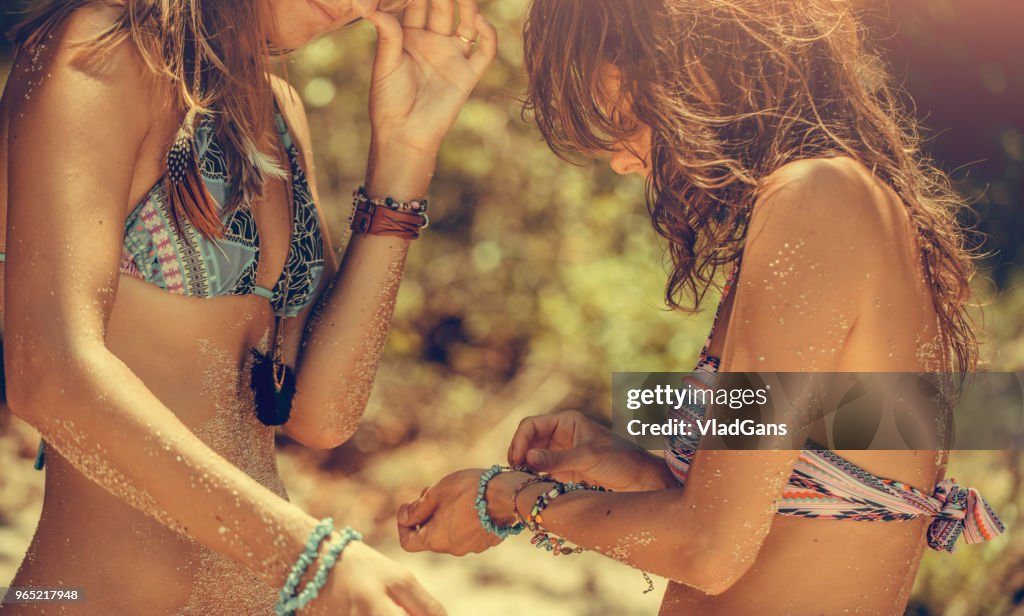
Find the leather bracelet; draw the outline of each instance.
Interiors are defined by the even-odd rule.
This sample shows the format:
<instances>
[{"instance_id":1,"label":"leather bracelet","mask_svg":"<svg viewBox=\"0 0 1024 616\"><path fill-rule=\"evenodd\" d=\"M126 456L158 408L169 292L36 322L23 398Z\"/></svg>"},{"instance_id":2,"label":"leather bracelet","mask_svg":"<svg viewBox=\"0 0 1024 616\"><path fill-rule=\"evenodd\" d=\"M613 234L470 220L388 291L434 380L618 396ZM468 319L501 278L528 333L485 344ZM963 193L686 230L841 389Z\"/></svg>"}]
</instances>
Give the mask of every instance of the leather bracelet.
<instances>
[{"instance_id":1,"label":"leather bracelet","mask_svg":"<svg viewBox=\"0 0 1024 616\"><path fill-rule=\"evenodd\" d=\"M351 226L353 232L370 235L390 236L410 240L418 239L421 231L429 226L429 219L426 214L406 213L383 207L379 207L366 202L356 204Z\"/></svg>"}]
</instances>

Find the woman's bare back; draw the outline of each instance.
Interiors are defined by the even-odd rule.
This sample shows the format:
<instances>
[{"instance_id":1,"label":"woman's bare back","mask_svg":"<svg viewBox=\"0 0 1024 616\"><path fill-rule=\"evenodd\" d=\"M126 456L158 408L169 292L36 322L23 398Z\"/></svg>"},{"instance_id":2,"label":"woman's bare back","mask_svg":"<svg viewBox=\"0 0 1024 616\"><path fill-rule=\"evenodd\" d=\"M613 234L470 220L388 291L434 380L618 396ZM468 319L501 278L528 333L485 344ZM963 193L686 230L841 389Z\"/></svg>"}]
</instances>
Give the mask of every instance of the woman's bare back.
<instances>
[{"instance_id":1,"label":"woman's bare back","mask_svg":"<svg viewBox=\"0 0 1024 616\"><path fill-rule=\"evenodd\" d=\"M731 614L752 612L771 614L902 614L925 546L926 520L876 522L795 518L776 515L754 564L736 584L720 595L709 595L688 586L671 583L663 601L662 614ZM852 331L827 348L804 350L807 371L818 371L837 354L836 372L913 372L937 369L926 342L934 340L936 319L920 274L914 233L896 196L851 159L804 160L781 170L772 181L825 181L828 192L836 194L837 204L823 203L821 207L840 207L845 184L872 191L880 232L868 240L851 236L849 246L833 246L837 253L849 249L882 251L878 258L888 258L889 275L872 287L877 297L869 298ZM935 451L841 451L835 453L873 474L902 481L930 494L939 476L943 458ZM748 279L723 305L722 325L716 332L709 352L715 357L725 356L729 329L742 335L754 335L748 321L774 313L764 307L744 306L738 314L733 309L744 285L757 285L758 302L780 300L786 294L785 285L777 283L778 297L763 292L765 284L757 267L750 267ZM770 268L781 276L816 276L817 258L796 250L801 238L793 237L789 243L795 250L779 255ZM830 303L828 296L812 298L823 313ZM798 370L799 366L767 366L764 370ZM733 357L749 366L757 362Z\"/></svg>"}]
</instances>

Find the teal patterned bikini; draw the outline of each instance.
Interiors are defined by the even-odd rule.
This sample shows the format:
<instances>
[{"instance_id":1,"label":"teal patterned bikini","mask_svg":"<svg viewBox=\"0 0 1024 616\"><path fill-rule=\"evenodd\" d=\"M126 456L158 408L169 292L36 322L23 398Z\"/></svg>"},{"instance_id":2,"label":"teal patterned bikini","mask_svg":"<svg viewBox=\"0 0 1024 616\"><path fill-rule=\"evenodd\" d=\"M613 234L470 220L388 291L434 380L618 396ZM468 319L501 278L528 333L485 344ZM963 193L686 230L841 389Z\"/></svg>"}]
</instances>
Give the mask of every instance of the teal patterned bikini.
<instances>
[{"instance_id":1,"label":"teal patterned bikini","mask_svg":"<svg viewBox=\"0 0 1024 616\"><path fill-rule=\"evenodd\" d=\"M253 212L246 204L227 213L225 206L231 196L232 184L227 174L223 151L215 139L213 121L206 119L197 126L195 137L197 160L203 182L218 205L226 232L222 239L213 240L203 237L187 220L182 220L180 233L176 227L166 196L165 180L158 182L126 218L119 272L147 282L175 294L203 298L231 295L257 295L269 299L278 320L297 315L313 301L324 270L324 245L319 217L298 151L281 112L275 108L276 128L287 155L292 179L293 213L291 241L283 272L272 290L255 283L260 253L260 240ZM45 443L41 439L34 468L40 470L44 467ZM280 424L287 420L287 408L278 413ZM0 363L0 395L2 391L2 367ZM5 262L5 254L0 251L0 263Z\"/></svg>"},{"instance_id":2,"label":"teal patterned bikini","mask_svg":"<svg viewBox=\"0 0 1024 616\"><path fill-rule=\"evenodd\" d=\"M295 146L282 115L276 111L275 116L278 131L288 156L293 180L294 212L292 240L284 270L273 290L257 286L255 281L260 251L260 241L252 210L246 206L221 216L226 230L225 238L218 240L205 239L185 220L180 235L174 226L172 213L166 200L163 180L157 184L127 218L120 267L121 273L150 282L172 293L205 298L227 295L260 295L271 300L277 315L288 317L295 316L311 302L323 271L323 244L317 211ZM232 188L228 178L222 150L214 139L212 121L206 120L196 130L196 144L200 171L207 189L221 207L228 202Z\"/></svg>"}]
</instances>

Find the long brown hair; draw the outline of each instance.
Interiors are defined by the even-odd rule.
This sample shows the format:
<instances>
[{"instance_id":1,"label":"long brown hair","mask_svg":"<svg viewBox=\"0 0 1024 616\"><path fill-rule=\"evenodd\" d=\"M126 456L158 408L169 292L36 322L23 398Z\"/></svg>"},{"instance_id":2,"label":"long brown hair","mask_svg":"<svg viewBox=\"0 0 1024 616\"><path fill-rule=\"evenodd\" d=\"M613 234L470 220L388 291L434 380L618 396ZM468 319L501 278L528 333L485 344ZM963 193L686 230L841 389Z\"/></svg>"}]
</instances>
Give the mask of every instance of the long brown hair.
<instances>
[{"instance_id":1,"label":"long brown hair","mask_svg":"<svg viewBox=\"0 0 1024 616\"><path fill-rule=\"evenodd\" d=\"M848 3L835 0L534 0L524 30L524 56L531 83L525 104L551 148L567 160L573 153L611 150L616 142L627 141L635 131L602 105L601 70L610 64L621 73L621 95L638 121L652 128L651 176L647 186L647 203L656 231L668 240L672 268L665 295L671 307L696 311L721 267L739 260L750 214L761 180L784 165L797 159L843 155L860 161L899 194L918 233L918 241L944 345L955 357L956 369L967 371L977 366L978 344L967 309L975 265L956 214L967 205L952 189L948 177L921 152L917 123L904 107L905 95L891 84L885 64L868 48L865 28Z\"/></svg>"},{"instance_id":2,"label":"long brown hair","mask_svg":"<svg viewBox=\"0 0 1024 616\"><path fill-rule=\"evenodd\" d=\"M17 49L30 49L45 42L76 9L98 2L116 9L117 17L109 27L86 45L88 51L102 52L126 41L131 42L148 69L156 76L172 84L177 109L185 113L180 137L190 138L202 116L212 117L217 141L223 146L225 162L234 190L226 207L230 210L259 196L266 178L284 174L277 160L263 153L268 145L265 134L272 117L273 95L269 79L270 50L266 37L262 0L44 0L27 12L23 21L11 32ZM224 230L215 204L207 191L200 189L188 194L168 191L176 223L185 218L206 237L223 237ZM193 187L203 185L192 177Z\"/></svg>"}]
</instances>

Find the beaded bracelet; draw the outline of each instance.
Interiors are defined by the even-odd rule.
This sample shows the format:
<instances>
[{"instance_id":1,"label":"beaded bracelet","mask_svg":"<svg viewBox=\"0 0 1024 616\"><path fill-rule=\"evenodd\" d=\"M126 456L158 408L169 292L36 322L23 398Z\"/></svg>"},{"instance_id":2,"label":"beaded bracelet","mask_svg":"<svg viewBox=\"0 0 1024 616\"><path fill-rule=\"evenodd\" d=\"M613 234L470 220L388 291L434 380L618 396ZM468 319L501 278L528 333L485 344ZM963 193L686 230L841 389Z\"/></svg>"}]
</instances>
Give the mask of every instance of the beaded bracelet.
<instances>
[{"instance_id":1,"label":"beaded bracelet","mask_svg":"<svg viewBox=\"0 0 1024 616\"><path fill-rule=\"evenodd\" d=\"M541 473L524 481L515 490L512 501L512 507L517 523L525 526L535 533L530 543L539 549L544 549L554 556L578 554L586 550L580 546L566 546L567 539L556 536L541 527L543 510L558 496L577 490L586 489L603 492L612 491L599 486L589 485L584 482L576 483L558 483L550 490L539 496L529 515L524 518L518 511L518 498L524 489L533 484L544 481L552 481L547 474ZM655 589L654 583L646 571L640 570L647 587L642 594L648 594Z\"/></svg>"},{"instance_id":2,"label":"beaded bracelet","mask_svg":"<svg viewBox=\"0 0 1024 616\"><path fill-rule=\"evenodd\" d=\"M481 526L487 532L498 537L503 540L511 535L518 535L526 528L521 522L517 522L510 526L499 526L495 524L487 512L486 488L489 482L500 473L508 471L532 472L523 467L506 467L495 465L481 474L475 506Z\"/></svg>"},{"instance_id":3,"label":"beaded bracelet","mask_svg":"<svg viewBox=\"0 0 1024 616\"><path fill-rule=\"evenodd\" d=\"M516 522L526 526L525 520L519 511L518 504L519 497L524 490L531 485L546 481L551 481L550 477L545 473L541 473L530 478L520 484L513 493L511 505L514 516Z\"/></svg>"},{"instance_id":4,"label":"beaded bracelet","mask_svg":"<svg viewBox=\"0 0 1024 616\"><path fill-rule=\"evenodd\" d=\"M336 563L340 554L352 540L362 540L361 534L347 526L341 533L341 539L329 547L319 568L312 581L310 581L299 595L289 598L281 607L284 615L289 615L304 607L317 598L320 591L326 583L328 575Z\"/></svg>"},{"instance_id":5,"label":"beaded bracelet","mask_svg":"<svg viewBox=\"0 0 1024 616\"><path fill-rule=\"evenodd\" d=\"M362 204L366 203L377 207L381 207L400 212L426 214L428 209L428 201L424 199L415 200L407 202L403 202L397 201L390 197L380 198L370 198L366 192L365 187L361 186L353 193L354 202L357 207Z\"/></svg>"},{"instance_id":6,"label":"beaded bracelet","mask_svg":"<svg viewBox=\"0 0 1024 616\"><path fill-rule=\"evenodd\" d=\"M584 482L577 483L571 482L569 483L558 483L550 490L540 495L537 499L530 512L524 522L531 531L537 531L543 522L542 514L552 501L559 496L573 491L582 490L590 490L602 492L609 491L604 487L588 485Z\"/></svg>"},{"instance_id":7,"label":"beaded bracelet","mask_svg":"<svg viewBox=\"0 0 1024 616\"><path fill-rule=\"evenodd\" d=\"M333 519L325 518L315 530L307 544L307 549L300 557L280 594L280 599L275 608L275 616L291 616L298 610L303 608L317 598L320 591L326 583L328 575L333 568L343 550L353 541L361 541L363 536L349 526L342 530L340 540L330 545L318 570L314 577L298 595L291 596L299 580L312 561L316 556L321 537L314 542L314 538L319 534L321 527L326 524L329 529L327 534L333 531ZM314 545L313 550L309 548L310 544ZM308 556L312 551L312 559Z\"/></svg>"},{"instance_id":8,"label":"beaded bracelet","mask_svg":"<svg viewBox=\"0 0 1024 616\"><path fill-rule=\"evenodd\" d=\"M566 539L552 534L542 527L543 520L542 513L552 501L559 496L577 490L591 490L604 492L609 490L599 486L591 486L583 482L577 483L556 483L554 487L539 496L529 514L523 522L534 534L530 543L539 549L544 549L556 556L582 553L584 549L579 546L571 547L566 545Z\"/></svg>"},{"instance_id":9,"label":"beaded bracelet","mask_svg":"<svg viewBox=\"0 0 1024 616\"><path fill-rule=\"evenodd\" d=\"M300 554L296 562L293 566L279 595L279 605L283 604L294 594L296 587L310 565L317 558L319 546L323 539L334 531L333 518L327 517L320 521L311 533L306 543L304 552Z\"/></svg>"},{"instance_id":10,"label":"beaded bracelet","mask_svg":"<svg viewBox=\"0 0 1024 616\"><path fill-rule=\"evenodd\" d=\"M552 535L545 531L537 531L531 541L532 544L539 549L544 549L556 556L582 553L585 550L579 546L571 547L565 546L566 539Z\"/></svg>"}]
</instances>

